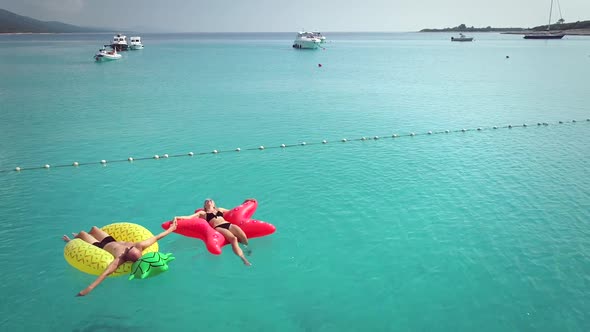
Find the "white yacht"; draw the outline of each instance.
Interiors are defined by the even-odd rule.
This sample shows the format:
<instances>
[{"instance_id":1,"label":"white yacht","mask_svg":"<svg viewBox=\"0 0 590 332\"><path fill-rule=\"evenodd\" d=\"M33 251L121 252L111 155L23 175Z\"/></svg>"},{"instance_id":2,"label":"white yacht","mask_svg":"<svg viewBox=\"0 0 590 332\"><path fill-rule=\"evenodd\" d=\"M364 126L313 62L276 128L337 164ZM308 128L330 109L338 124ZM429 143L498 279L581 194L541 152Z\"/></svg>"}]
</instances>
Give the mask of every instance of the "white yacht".
<instances>
[{"instance_id":1,"label":"white yacht","mask_svg":"<svg viewBox=\"0 0 590 332\"><path fill-rule=\"evenodd\" d=\"M134 50L139 50L144 48L144 46L141 41L141 37L135 36L137 37L130 37L130 42L129 49Z\"/></svg>"},{"instance_id":2,"label":"white yacht","mask_svg":"<svg viewBox=\"0 0 590 332\"><path fill-rule=\"evenodd\" d=\"M318 48L321 42L321 40L315 36L312 32L299 32L297 35L293 45L293 48L304 49L314 49Z\"/></svg>"},{"instance_id":3,"label":"white yacht","mask_svg":"<svg viewBox=\"0 0 590 332\"><path fill-rule=\"evenodd\" d=\"M104 45L106 46L102 48L95 54L94 58L97 62L106 61L118 60L122 57L121 54L117 53L116 49L112 48L114 49L107 51L106 47L110 45Z\"/></svg>"},{"instance_id":4,"label":"white yacht","mask_svg":"<svg viewBox=\"0 0 590 332\"><path fill-rule=\"evenodd\" d=\"M119 51L126 51L128 50L127 37L124 35L118 34L113 37L113 41L110 45L114 50Z\"/></svg>"}]
</instances>

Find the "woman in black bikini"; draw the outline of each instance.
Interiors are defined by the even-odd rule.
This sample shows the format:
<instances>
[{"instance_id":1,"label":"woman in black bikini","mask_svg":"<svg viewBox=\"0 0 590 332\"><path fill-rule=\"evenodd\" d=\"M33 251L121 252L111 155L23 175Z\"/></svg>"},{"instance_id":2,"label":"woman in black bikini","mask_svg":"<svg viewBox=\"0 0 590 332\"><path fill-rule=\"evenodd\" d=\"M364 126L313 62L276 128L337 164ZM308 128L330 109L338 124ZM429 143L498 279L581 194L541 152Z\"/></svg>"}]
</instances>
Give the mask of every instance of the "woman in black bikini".
<instances>
[{"instance_id":1,"label":"woman in black bikini","mask_svg":"<svg viewBox=\"0 0 590 332\"><path fill-rule=\"evenodd\" d=\"M238 243L241 243L247 247L248 243L247 237L243 230L238 226L230 223L223 218L224 213L228 212L230 210L215 206L215 202L211 199L205 199L203 210L189 216L178 216L173 219L176 220L179 218L187 219L196 217L204 219L208 222L210 226L223 235L228 242L230 243L235 254L240 257L245 265L250 266L251 264L245 257L243 252Z\"/></svg>"},{"instance_id":2,"label":"woman in black bikini","mask_svg":"<svg viewBox=\"0 0 590 332\"><path fill-rule=\"evenodd\" d=\"M72 234L74 237L82 240L108 252L115 258L96 280L86 288L78 293L78 296L85 296L95 288L108 276L114 272L119 266L128 261L134 262L138 260L142 257L142 251L161 239L170 234L177 228L177 224L175 220L169 229L157 235L140 242L132 242L118 241L102 230L95 226L88 232L82 231ZM66 234L62 237L65 242L72 241Z\"/></svg>"}]
</instances>

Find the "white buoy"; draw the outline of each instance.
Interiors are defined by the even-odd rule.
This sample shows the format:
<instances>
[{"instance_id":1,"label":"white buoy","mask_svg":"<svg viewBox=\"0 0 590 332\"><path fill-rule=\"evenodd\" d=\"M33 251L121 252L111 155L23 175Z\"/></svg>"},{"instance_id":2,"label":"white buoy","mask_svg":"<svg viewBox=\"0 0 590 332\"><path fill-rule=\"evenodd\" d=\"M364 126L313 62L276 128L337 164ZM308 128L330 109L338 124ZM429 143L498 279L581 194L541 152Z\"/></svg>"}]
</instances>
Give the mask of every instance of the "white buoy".
<instances>
[{"instance_id":1,"label":"white buoy","mask_svg":"<svg viewBox=\"0 0 590 332\"><path fill-rule=\"evenodd\" d=\"M101 160L100 162L101 164L105 164L108 162L105 160Z\"/></svg>"},{"instance_id":2,"label":"white buoy","mask_svg":"<svg viewBox=\"0 0 590 332\"><path fill-rule=\"evenodd\" d=\"M79 163L78 162L74 162L73 165L74 166L79 166Z\"/></svg>"},{"instance_id":3,"label":"white buoy","mask_svg":"<svg viewBox=\"0 0 590 332\"><path fill-rule=\"evenodd\" d=\"M217 154L218 152L218 150L213 150L212 152L213 154Z\"/></svg>"},{"instance_id":4,"label":"white buoy","mask_svg":"<svg viewBox=\"0 0 590 332\"><path fill-rule=\"evenodd\" d=\"M16 171L18 172L22 170L21 169L20 167L16 167L15 170Z\"/></svg>"},{"instance_id":5,"label":"white buoy","mask_svg":"<svg viewBox=\"0 0 590 332\"><path fill-rule=\"evenodd\" d=\"M462 132L466 132L466 129L462 129Z\"/></svg>"},{"instance_id":6,"label":"white buoy","mask_svg":"<svg viewBox=\"0 0 590 332\"><path fill-rule=\"evenodd\" d=\"M483 129L480 127L478 127L477 130L480 131Z\"/></svg>"},{"instance_id":7,"label":"white buoy","mask_svg":"<svg viewBox=\"0 0 590 332\"><path fill-rule=\"evenodd\" d=\"M264 146L259 146L260 151L261 150L264 150Z\"/></svg>"},{"instance_id":8,"label":"white buoy","mask_svg":"<svg viewBox=\"0 0 590 332\"><path fill-rule=\"evenodd\" d=\"M167 158L170 156L168 154L164 154L163 157L163 158Z\"/></svg>"},{"instance_id":9,"label":"white buoy","mask_svg":"<svg viewBox=\"0 0 590 332\"><path fill-rule=\"evenodd\" d=\"M345 142L347 142L347 140L348 139L344 138L340 141Z\"/></svg>"},{"instance_id":10,"label":"white buoy","mask_svg":"<svg viewBox=\"0 0 590 332\"><path fill-rule=\"evenodd\" d=\"M158 155L154 155L153 159L154 157L154 159L158 159L161 157Z\"/></svg>"},{"instance_id":11,"label":"white buoy","mask_svg":"<svg viewBox=\"0 0 590 332\"><path fill-rule=\"evenodd\" d=\"M302 142L301 144L302 146L306 145L306 142Z\"/></svg>"},{"instance_id":12,"label":"white buoy","mask_svg":"<svg viewBox=\"0 0 590 332\"><path fill-rule=\"evenodd\" d=\"M48 169L51 167L49 166L51 165L47 164L43 166L45 167L44 168Z\"/></svg>"},{"instance_id":13,"label":"white buoy","mask_svg":"<svg viewBox=\"0 0 590 332\"><path fill-rule=\"evenodd\" d=\"M129 157L128 160L130 162L131 162L135 159L133 157Z\"/></svg>"},{"instance_id":14,"label":"white buoy","mask_svg":"<svg viewBox=\"0 0 590 332\"><path fill-rule=\"evenodd\" d=\"M328 143L327 140L323 140L322 142L323 144L327 144Z\"/></svg>"},{"instance_id":15,"label":"white buoy","mask_svg":"<svg viewBox=\"0 0 590 332\"><path fill-rule=\"evenodd\" d=\"M493 129L498 129L498 127L496 126L494 126Z\"/></svg>"},{"instance_id":16,"label":"white buoy","mask_svg":"<svg viewBox=\"0 0 590 332\"><path fill-rule=\"evenodd\" d=\"M362 141L366 140L366 137L362 137L361 140L364 140Z\"/></svg>"},{"instance_id":17,"label":"white buoy","mask_svg":"<svg viewBox=\"0 0 590 332\"><path fill-rule=\"evenodd\" d=\"M281 148L285 148L287 146L285 144L281 144L280 146Z\"/></svg>"},{"instance_id":18,"label":"white buoy","mask_svg":"<svg viewBox=\"0 0 590 332\"><path fill-rule=\"evenodd\" d=\"M450 131L449 130L445 130L445 133L450 133Z\"/></svg>"},{"instance_id":19,"label":"white buoy","mask_svg":"<svg viewBox=\"0 0 590 332\"><path fill-rule=\"evenodd\" d=\"M239 147L238 148L237 147L235 151L240 152L241 150Z\"/></svg>"},{"instance_id":20,"label":"white buoy","mask_svg":"<svg viewBox=\"0 0 590 332\"><path fill-rule=\"evenodd\" d=\"M415 133L411 132L413 133L410 133L410 136L415 136Z\"/></svg>"},{"instance_id":21,"label":"white buoy","mask_svg":"<svg viewBox=\"0 0 590 332\"><path fill-rule=\"evenodd\" d=\"M428 131L428 134L431 135L432 135L432 131Z\"/></svg>"},{"instance_id":22,"label":"white buoy","mask_svg":"<svg viewBox=\"0 0 590 332\"><path fill-rule=\"evenodd\" d=\"M392 138L396 138L399 136L397 134L393 134L392 137Z\"/></svg>"},{"instance_id":23,"label":"white buoy","mask_svg":"<svg viewBox=\"0 0 590 332\"><path fill-rule=\"evenodd\" d=\"M374 140L378 140L379 138L379 136L374 136Z\"/></svg>"},{"instance_id":24,"label":"white buoy","mask_svg":"<svg viewBox=\"0 0 590 332\"><path fill-rule=\"evenodd\" d=\"M190 156L194 156L194 153L193 152L189 152L188 155Z\"/></svg>"}]
</instances>

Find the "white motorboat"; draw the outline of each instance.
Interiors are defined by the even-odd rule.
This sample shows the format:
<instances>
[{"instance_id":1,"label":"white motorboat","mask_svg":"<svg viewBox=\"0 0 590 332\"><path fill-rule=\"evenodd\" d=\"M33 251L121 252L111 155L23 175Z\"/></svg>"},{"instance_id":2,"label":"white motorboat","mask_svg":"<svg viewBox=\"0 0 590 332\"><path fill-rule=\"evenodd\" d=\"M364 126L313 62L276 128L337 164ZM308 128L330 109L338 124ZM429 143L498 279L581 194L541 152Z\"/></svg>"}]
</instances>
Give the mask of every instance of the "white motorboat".
<instances>
[{"instance_id":1,"label":"white motorboat","mask_svg":"<svg viewBox=\"0 0 590 332\"><path fill-rule=\"evenodd\" d=\"M118 51L127 51L129 46L128 47L126 36L124 35L118 34L113 37L113 40L109 46L115 50Z\"/></svg>"},{"instance_id":2,"label":"white motorboat","mask_svg":"<svg viewBox=\"0 0 590 332\"><path fill-rule=\"evenodd\" d=\"M293 48L302 49L316 49L320 46L321 40L315 36L312 32L299 32L297 35L293 45Z\"/></svg>"},{"instance_id":3,"label":"white motorboat","mask_svg":"<svg viewBox=\"0 0 590 332\"><path fill-rule=\"evenodd\" d=\"M139 50L144 48L144 46L141 41L141 37L135 36L137 37L130 37L130 40L129 49L134 50Z\"/></svg>"},{"instance_id":4,"label":"white motorboat","mask_svg":"<svg viewBox=\"0 0 590 332\"><path fill-rule=\"evenodd\" d=\"M462 42L469 42L473 41L473 37L466 37L463 33L459 33L460 36L458 37L451 37L451 41Z\"/></svg>"},{"instance_id":5,"label":"white motorboat","mask_svg":"<svg viewBox=\"0 0 590 332\"><path fill-rule=\"evenodd\" d=\"M97 62L106 61L118 60L122 57L121 54L117 53L116 49L108 50L105 48L101 48L95 55L94 57Z\"/></svg>"}]
</instances>

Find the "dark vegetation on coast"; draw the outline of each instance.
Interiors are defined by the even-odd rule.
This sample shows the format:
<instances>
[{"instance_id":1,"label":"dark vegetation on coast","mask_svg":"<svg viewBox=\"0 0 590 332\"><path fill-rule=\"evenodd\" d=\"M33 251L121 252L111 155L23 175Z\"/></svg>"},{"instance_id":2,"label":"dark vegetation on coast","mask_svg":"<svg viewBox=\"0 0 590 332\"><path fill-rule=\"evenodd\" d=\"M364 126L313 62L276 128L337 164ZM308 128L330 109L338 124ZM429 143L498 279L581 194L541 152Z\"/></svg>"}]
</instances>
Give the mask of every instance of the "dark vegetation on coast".
<instances>
[{"instance_id":1,"label":"dark vegetation on coast","mask_svg":"<svg viewBox=\"0 0 590 332\"><path fill-rule=\"evenodd\" d=\"M450 27L439 29L433 28L423 29L419 32L496 32L519 31L524 31L527 29L521 28L495 28L490 26L486 27L481 27L477 28L473 26L469 27L464 24L459 25L454 27Z\"/></svg>"},{"instance_id":2,"label":"dark vegetation on coast","mask_svg":"<svg viewBox=\"0 0 590 332\"><path fill-rule=\"evenodd\" d=\"M585 20L587 21L580 21L568 23L560 23L552 24L551 26L551 30L567 30L586 29L590 29L590 20ZM531 30L536 31L543 31L547 30L548 25L541 25L543 26L538 26L531 29Z\"/></svg>"},{"instance_id":3,"label":"dark vegetation on coast","mask_svg":"<svg viewBox=\"0 0 590 332\"><path fill-rule=\"evenodd\" d=\"M530 28L511 27L507 28L495 28L490 26L486 27L475 27L473 26L469 27L464 24L459 25L454 27L450 27L439 29L423 29L419 32L515 32L538 31L546 31L548 26L549 25L543 25ZM580 21L569 23L561 22L559 21L551 25L551 31L555 30L559 30L564 31L569 30L590 29L590 20L585 21Z\"/></svg>"}]
</instances>

